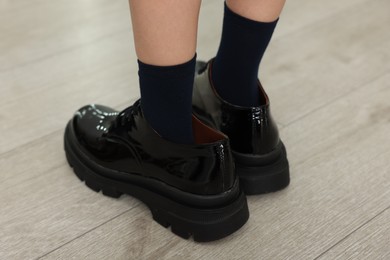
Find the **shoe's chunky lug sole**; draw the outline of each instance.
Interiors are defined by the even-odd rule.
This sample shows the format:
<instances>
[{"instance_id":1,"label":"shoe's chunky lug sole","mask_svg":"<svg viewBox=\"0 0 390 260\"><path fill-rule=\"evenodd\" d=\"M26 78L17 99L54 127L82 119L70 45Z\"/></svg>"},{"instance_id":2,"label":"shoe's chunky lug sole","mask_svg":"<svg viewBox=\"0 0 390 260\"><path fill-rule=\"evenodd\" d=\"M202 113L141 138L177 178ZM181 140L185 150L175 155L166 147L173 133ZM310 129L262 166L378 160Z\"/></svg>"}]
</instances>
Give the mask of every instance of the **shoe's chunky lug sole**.
<instances>
[{"instance_id":1,"label":"shoe's chunky lug sole","mask_svg":"<svg viewBox=\"0 0 390 260\"><path fill-rule=\"evenodd\" d=\"M246 194L249 195L263 194L278 191L288 186L290 182L289 171L289 164L287 159L285 147L281 141L274 151L264 155L254 155L244 154L233 151L236 167L236 173L239 177L241 186Z\"/></svg>"},{"instance_id":2,"label":"shoe's chunky lug sole","mask_svg":"<svg viewBox=\"0 0 390 260\"><path fill-rule=\"evenodd\" d=\"M192 236L195 241L200 242L214 241L225 237L236 231L246 223L249 217L249 213L245 196L237 185L236 191L229 192L219 195L197 195L178 190L176 192L183 195L175 199L171 198L174 188L160 182L161 189L156 192L156 185L151 185L152 189L146 184L141 185L127 181L120 180L108 177L110 169L106 169L99 165L93 165L93 160L87 160L88 156L77 146L77 142L72 132L70 124L68 124L65 134L65 151L68 162L80 180L85 182L88 187L97 192L101 191L106 196L117 198L124 194L130 195L140 200L150 208L154 220L166 228L171 226L171 231L175 234L183 238L187 239ZM183 198L188 198L188 204L183 202ZM160 181L149 179L152 184ZM168 190L166 193L162 192L165 186ZM135 179L143 177L135 176Z\"/></svg>"}]
</instances>

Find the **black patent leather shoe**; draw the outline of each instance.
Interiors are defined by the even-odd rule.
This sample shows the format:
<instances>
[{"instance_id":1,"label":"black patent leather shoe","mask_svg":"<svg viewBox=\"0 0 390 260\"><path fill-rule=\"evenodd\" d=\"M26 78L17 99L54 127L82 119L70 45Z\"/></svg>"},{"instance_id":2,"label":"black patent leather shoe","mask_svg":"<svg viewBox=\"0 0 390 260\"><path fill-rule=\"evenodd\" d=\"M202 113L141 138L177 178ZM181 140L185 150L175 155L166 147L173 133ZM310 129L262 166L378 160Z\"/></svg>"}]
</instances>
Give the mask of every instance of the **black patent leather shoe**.
<instances>
[{"instance_id":1,"label":"black patent leather shoe","mask_svg":"<svg viewBox=\"0 0 390 260\"><path fill-rule=\"evenodd\" d=\"M211 76L213 60L208 63L198 61L196 68L197 72L195 78L193 97L193 110L195 115L205 123L214 128L224 133L229 137L236 166L236 172L240 179L240 182L246 194L259 194L271 192L279 190L288 186L290 180L289 175L289 166L284 145L279 138L278 130L270 112L270 106L268 97L259 82L261 106L257 107L242 107L231 104L222 99L217 93L211 80Z\"/></svg>"},{"instance_id":2,"label":"black patent leather shoe","mask_svg":"<svg viewBox=\"0 0 390 260\"><path fill-rule=\"evenodd\" d=\"M118 197L123 194L129 194L144 202L150 209L154 219L165 227L171 226L172 232L184 238L193 237L195 241L210 241L222 238L239 229L247 220L249 215L247 205L246 198L240 188L234 170L234 166L227 136L205 125L194 117L193 121L196 144L190 145L173 143L162 138L151 128L144 118L139 100L134 105L119 113L111 108L99 105L89 105L78 110L72 120L68 123L65 133L65 152L69 163L78 177L85 182L87 186L96 191L102 190L103 194L113 197Z\"/></svg>"}]
</instances>

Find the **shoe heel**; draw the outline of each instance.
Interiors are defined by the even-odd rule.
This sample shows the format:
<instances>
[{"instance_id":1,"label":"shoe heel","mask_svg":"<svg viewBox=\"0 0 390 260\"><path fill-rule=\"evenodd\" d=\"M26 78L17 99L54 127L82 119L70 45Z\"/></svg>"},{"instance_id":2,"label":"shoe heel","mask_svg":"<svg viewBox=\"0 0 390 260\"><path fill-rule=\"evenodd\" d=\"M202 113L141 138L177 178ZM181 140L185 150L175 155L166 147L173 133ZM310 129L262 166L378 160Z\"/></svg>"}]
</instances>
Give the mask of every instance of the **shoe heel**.
<instances>
[{"instance_id":1,"label":"shoe heel","mask_svg":"<svg viewBox=\"0 0 390 260\"><path fill-rule=\"evenodd\" d=\"M249 217L249 213L245 196L242 192L235 201L224 207L209 209L200 209L190 207L180 204L169 202L169 206L160 200L159 206L164 205L164 209L159 209L149 204L154 220L166 228L170 226L173 233L185 239L192 237L197 242L207 242L217 240L225 237L233 233L245 224Z\"/></svg>"},{"instance_id":2,"label":"shoe heel","mask_svg":"<svg viewBox=\"0 0 390 260\"><path fill-rule=\"evenodd\" d=\"M268 154L260 156L247 155L234 152L233 153L236 163L236 173L240 180L240 184L245 194L250 195L264 194L280 190L288 186L290 182L289 165L286 154L286 151L282 143L278 148L278 149Z\"/></svg>"},{"instance_id":3,"label":"shoe heel","mask_svg":"<svg viewBox=\"0 0 390 260\"><path fill-rule=\"evenodd\" d=\"M290 182L289 171L288 163L286 162L282 168L277 171L270 171L270 167L247 167L240 165L236 165L236 172L240 179L240 184L245 194L249 195L253 195L264 194L281 190L288 186Z\"/></svg>"}]
</instances>

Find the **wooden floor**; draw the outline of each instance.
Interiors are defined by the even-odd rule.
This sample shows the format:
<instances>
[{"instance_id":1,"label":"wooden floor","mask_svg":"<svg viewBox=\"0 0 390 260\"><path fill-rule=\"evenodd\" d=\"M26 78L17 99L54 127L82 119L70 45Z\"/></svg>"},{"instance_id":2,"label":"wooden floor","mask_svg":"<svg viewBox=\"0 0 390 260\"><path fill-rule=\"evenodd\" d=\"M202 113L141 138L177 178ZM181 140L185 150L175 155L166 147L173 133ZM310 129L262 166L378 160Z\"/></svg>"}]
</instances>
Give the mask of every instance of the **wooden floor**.
<instances>
[{"instance_id":1,"label":"wooden floor","mask_svg":"<svg viewBox=\"0 0 390 260\"><path fill-rule=\"evenodd\" d=\"M46 0L0 0L0 259L300 259L390 259L390 2L386 0L335 0L323 1L301 0L288 1L272 42L262 63L261 77L271 99L273 112L281 130L281 135L288 149L291 166L292 185L283 191L267 195L248 197L251 218L243 228L226 239L206 244L201 244L179 238L153 221L145 205L126 195L116 201L89 190L73 173L65 161L62 139L65 125L76 109L87 103L100 103L122 109L139 97L137 71L127 0L96 0L92 1ZM222 0L203 2L199 32L198 57L208 59L214 55L219 43L223 5Z\"/></svg>"}]
</instances>

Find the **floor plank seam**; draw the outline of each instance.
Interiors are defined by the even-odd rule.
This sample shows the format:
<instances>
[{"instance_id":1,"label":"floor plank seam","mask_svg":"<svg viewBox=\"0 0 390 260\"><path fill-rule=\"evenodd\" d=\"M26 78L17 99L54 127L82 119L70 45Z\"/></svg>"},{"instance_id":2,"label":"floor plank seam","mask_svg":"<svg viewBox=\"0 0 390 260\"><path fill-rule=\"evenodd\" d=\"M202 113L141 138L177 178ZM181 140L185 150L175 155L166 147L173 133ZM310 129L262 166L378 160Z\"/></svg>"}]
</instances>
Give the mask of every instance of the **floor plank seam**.
<instances>
[{"instance_id":1,"label":"floor plank seam","mask_svg":"<svg viewBox=\"0 0 390 260\"><path fill-rule=\"evenodd\" d=\"M299 27L293 30L279 36L277 35L273 38L273 42L278 41L283 39L281 38L287 37L291 35L295 34L300 31L303 31L309 28L318 24L329 22L333 20L334 19L329 19L331 18L339 15L346 11L350 10L351 8L367 2L369 2L366 0L347 7L345 8L338 9L338 11L337 11L325 16L322 18L313 22L314 23L309 23L301 27ZM281 20L283 18L283 14L282 16Z\"/></svg>"},{"instance_id":2,"label":"floor plank seam","mask_svg":"<svg viewBox=\"0 0 390 260\"><path fill-rule=\"evenodd\" d=\"M387 207L374 216L366 221L362 224L353 230L344 237L331 246L323 252L313 259L314 260L316 260L323 256L328 252L344 241L352 235L361 229L368 224L373 221L378 217L383 214L388 210L390 210L390 206Z\"/></svg>"},{"instance_id":3,"label":"floor plank seam","mask_svg":"<svg viewBox=\"0 0 390 260\"><path fill-rule=\"evenodd\" d=\"M42 259L43 258L60 249L68 244L69 244L78 239L86 235L110 222L123 215L138 207L141 204L138 204L133 207L113 217L102 223L83 233L77 236L48 252L36 258L36 260Z\"/></svg>"},{"instance_id":4,"label":"floor plank seam","mask_svg":"<svg viewBox=\"0 0 390 260\"><path fill-rule=\"evenodd\" d=\"M14 147L9 150L5 151L1 153L0 154L0 159L2 159L8 155L9 154L16 151L17 150L25 146L27 146L31 145L36 142L42 139L50 137L53 135L57 134L59 132L63 131L63 129L60 129L53 131L35 139L29 141L25 143L18 146Z\"/></svg>"},{"instance_id":5,"label":"floor plank seam","mask_svg":"<svg viewBox=\"0 0 390 260\"><path fill-rule=\"evenodd\" d=\"M362 89L373 82L374 81L379 80L379 79L388 75L388 72L384 72L368 80L362 84L357 87L352 89L346 93L342 95L336 97L330 101L324 104L297 118L290 122L284 124L284 128L288 128L291 125L301 120L326 107L340 100L341 99L346 97Z\"/></svg>"},{"instance_id":6,"label":"floor plank seam","mask_svg":"<svg viewBox=\"0 0 390 260\"><path fill-rule=\"evenodd\" d=\"M31 177L23 180L22 181L9 186L7 186L1 191L6 191L16 187L23 184L24 183L28 182L37 178L38 176L39 175L35 175ZM65 163L61 163L56 165L55 165L49 168L43 172L41 172L40 171L39 176L50 174L53 170L63 167L62 166L66 164ZM24 172L20 173L23 174L23 173Z\"/></svg>"},{"instance_id":7,"label":"floor plank seam","mask_svg":"<svg viewBox=\"0 0 390 260\"><path fill-rule=\"evenodd\" d=\"M66 125L66 121L64 124L64 128L58 129L44 135L35 139L28 141L28 142L15 147L7 151L0 153L0 159L2 159L8 155L16 150L20 149L25 146L28 146L42 139L44 139L63 131ZM137 100L132 98L130 102L129 102L122 103L117 106L114 106L115 109L128 105L130 103L130 105L133 101Z\"/></svg>"},{"instance_id":8,"label":"floor plank seam","mask_svg":"<svg viewBox=\"0 0 390 260\"><path fill-rule=\"evenodd\" d=\"M46 1L43 0L36 0L36 1L28 3L27 6L32 6L36 7L40 5ZM17 7L13 9L5 8L4 9L5 11L4 12L2 11L1 10L0 15L5 13L9 14L16 10L20 10L20 7ZM27 7L26 6L26 4L24 4L23 8Z\"/></svg>"},{"instance_id":9,"label":"floor plank seam","mask_svg":"<svg viewBox=\"0 0 390 260\"><path fill-rule=\"evenodd\" d=\"M55 52L51 54L40 57L36 59L31 60L24 63L21 63L13 67L11 67L0 70L0 74L1 74L20 68L30 65L34 63L41 62L50 58L76 50L80 48L87 47L85 46L91 45L104 39L113 37L115 35L128 31L128 28L124 29L122 29L106 35L97 38L92 41L81 44L76 45L68 48L65 48L59 51L60 52Z\"/></svg>"}]
</instances>

